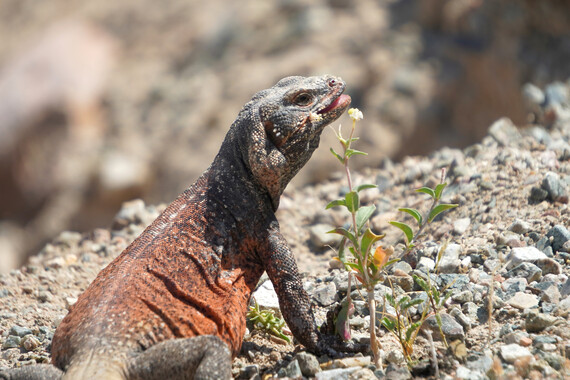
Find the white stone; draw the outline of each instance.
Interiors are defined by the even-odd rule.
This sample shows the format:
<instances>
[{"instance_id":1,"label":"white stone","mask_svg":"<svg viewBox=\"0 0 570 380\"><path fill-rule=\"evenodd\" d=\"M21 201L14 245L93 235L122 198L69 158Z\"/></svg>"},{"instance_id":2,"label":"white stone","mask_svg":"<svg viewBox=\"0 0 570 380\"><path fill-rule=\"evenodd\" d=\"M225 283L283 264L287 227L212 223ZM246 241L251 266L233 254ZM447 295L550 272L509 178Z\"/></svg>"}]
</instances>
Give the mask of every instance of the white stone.
<instances>
[{"instance_id":1,"label":"white stone","mask_svg":"<svg viewBox=\"0 0 570 380\"><path fill-rule=\"evenodd\" d=\"M532 355L528 349L517 344L509 344L500 347L500 353L502 358L507 362L512 364L518 359L528 357L532 357Z\"/></svg>"},{"instance_id":2,"label":"white stone","mask_svg":"<svg viewBox=\"0 0 570 380\"><path fill-rule=\"evenodd\" d=\"M533 263L537 260L547 258L547 256L541 251L535 247L529 246L527 247L516 247L512 249L511 253L507 256L508 266L509 269L513 268L518 265L524 262L528 262Z\"/></svg>"},{"instance_id":3,"label":"white stone","mask_svg":"<svg viewBox=\"0 0 570 380\"><path fill-rule=\"evenodd\" d=\"M470 218L462 218L455 220L453 224L453 233L457 235L461 235L465 234L471 223L471 222Z\"/></svg>"},{"instance_id":4,"label":"white stone","mask_svg":"<svg viewBox=\"0 0 570 380\"><path fill-rule=\"evenodd\" d=\"M507 302L507 304L518 309L524 310L525 309L536 307L538 306L539 301L538 297L534 295L521 292L516 292Z\"/></svg>"},{"instance_id":5,"label":"white stone","mask_svg":"<svg viewBox=\"0 0 570 380\"><path fill-rule=\"evenodd\" d=\"M280 312L278 298L271 281L267 280L253 293L253 297L260 307L262 309L271 309Z\"/></svg>"}]
</instances>

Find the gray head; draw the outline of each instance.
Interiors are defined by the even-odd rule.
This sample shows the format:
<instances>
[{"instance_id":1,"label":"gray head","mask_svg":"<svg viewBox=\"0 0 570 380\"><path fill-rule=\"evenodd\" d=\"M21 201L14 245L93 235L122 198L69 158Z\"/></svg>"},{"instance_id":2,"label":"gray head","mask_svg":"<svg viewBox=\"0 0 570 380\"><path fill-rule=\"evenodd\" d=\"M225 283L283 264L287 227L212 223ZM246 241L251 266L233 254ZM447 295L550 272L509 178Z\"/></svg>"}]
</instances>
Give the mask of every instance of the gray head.
<instances>
[{"instance_id":1,"label":"gray head","mask_svg":"<svg viewBox=\"0 0 570 380\"><path fill-rule=\"evenodd\" d=\"M280 196L288 183L305 164L318 146L321 133L326 125L337 119L350 104L350 96L342 95L346 84L339 78L328 75L312 77L288 77L281 80L272 88L258 92L244 107L228 134L228 138L238 142L239 151L257 183L268 191L276 209Z\"/></svg>"}]
</instances>

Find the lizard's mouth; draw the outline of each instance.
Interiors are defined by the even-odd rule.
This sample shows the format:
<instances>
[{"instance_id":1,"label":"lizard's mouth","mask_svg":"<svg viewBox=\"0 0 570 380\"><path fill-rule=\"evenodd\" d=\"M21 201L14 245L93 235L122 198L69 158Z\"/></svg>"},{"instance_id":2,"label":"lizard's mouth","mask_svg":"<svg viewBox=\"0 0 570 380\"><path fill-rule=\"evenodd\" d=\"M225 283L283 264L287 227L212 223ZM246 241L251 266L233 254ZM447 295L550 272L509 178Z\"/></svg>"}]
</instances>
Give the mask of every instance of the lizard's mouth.
<instances>
[{"instance_id":1,"label":"lizard's mouth","mask_svg":"<svg viewBox=\"0 0 570 380\"><path fill-rule=\"evenodd\" d=\"M339 108L344 109L350 104L351 100L350 96L343 94L342 94L335 99L329 105L317 112L317 114L324 114L337 109Z\"/></svg>"}]
</instances>

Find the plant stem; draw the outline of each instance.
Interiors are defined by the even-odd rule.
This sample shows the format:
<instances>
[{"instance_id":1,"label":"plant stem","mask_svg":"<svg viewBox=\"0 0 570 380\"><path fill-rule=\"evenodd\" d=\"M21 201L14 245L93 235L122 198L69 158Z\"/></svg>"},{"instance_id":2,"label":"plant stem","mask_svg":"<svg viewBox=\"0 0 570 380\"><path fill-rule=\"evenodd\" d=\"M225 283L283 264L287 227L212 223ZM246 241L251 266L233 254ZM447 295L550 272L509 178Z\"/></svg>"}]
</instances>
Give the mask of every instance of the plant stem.
<instances>
[{"instance_id":1,"label":"plant stem","mask_svg":"<svg viewBox=\"0 0 570 380\"><path fill-rule=\"evenodd\" d=\"M375 316L376 312L376 308L374 294L374 288L368 290L368 301L370 313L370 335L371 349L373 353L373 357L374 363L377 369L382 369L381 364L382 366L379 350L378 344L376 336L375 327L376 323L375 322L376 318Z\"/></svg>"}]
</instances>

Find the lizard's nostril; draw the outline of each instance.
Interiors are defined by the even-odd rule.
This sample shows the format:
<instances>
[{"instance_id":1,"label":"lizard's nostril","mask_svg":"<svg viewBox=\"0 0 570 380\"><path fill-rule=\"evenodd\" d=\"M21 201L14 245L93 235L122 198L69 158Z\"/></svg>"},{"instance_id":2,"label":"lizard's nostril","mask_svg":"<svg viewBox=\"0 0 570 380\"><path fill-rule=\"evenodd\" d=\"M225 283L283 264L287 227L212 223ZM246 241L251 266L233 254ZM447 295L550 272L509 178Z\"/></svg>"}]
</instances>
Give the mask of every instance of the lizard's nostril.
<instances>
[{"instance_id":1,"label":"lizard's nostril","mask_svg":"<svg viewBox=\"0 0 570 380\"><path fill-rule=\"evenodd\" d=\"M334 87L337 83L335 79L331 79L328 81L328 85L331 87Z\"/></svg>"}]
</instances>

